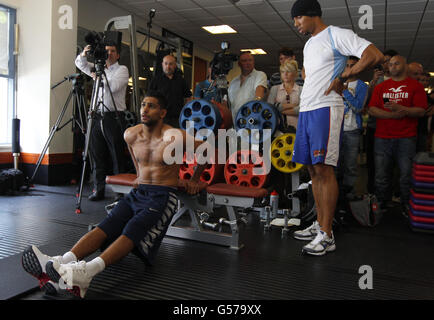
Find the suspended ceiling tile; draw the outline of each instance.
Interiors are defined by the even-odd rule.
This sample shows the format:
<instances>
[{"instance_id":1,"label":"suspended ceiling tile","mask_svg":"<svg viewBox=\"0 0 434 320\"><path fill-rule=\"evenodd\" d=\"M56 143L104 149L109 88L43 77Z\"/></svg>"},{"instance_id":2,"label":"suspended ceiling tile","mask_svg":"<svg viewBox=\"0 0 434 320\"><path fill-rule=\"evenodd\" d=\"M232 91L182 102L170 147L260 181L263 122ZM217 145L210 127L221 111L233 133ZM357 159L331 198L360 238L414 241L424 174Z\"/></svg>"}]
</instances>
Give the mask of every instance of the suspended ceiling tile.
<instances>
[{"instance_id":1,"label":"suspended ceiling tile","mask_svg":"<svg viewBox=\"0 0 434 320\"><path fill-rule=\"evenodd\" d=\"M281 1L281 0L279 1L269 1L272 6L276 10L279 12L290 12L291 8L292 8L292 4L288 3L290 2L286 0Z\"/></svg>"},{"instance_id":2,"label":"suspended ceiling tile","mask_svg":"<svg viewBox=\"0 0 434 320\"><path fill-rule=\"evenodd\" d=\"M154 2L155 3L151 3L145 2L146 3L138 2L140 3L135 3L130 5L130 7L135 9L135 13L139 15L143 15L144 18L148 18L149 11L155 8L157 16L159 13L168 12L172 12L172 10L171 9ZM115 3L118 5L122 5L120 4L123 2L119 1Z\"/></svg>"},{"instance_id":3,"label":"suspended ceiling tile","mask_svg":"<svg viewBox=\"0 0 434 320\"><path fill-rule=\"evenodd\" d=\"M228 0L165 0L161 1L141 0L108 0L116 5L122 7L141 16L144 20L148 20L148 11L152 8L157 8L157 13L154 19L155 23L170 30L172 29L187 39L194 39L195 45L199 45L219 49L220 39L232 39L234 49L237 42L248 45L261 44L271 52L277 52L280 45L288 45L299 51L301 61L304 42L310 37L297 34L294 29L290 11L295 0L264 0L260 4L235 6ZM382 50L385 42L387 47L395 46L407 54L414 41L413 57L417 57L417 51L424 50L419 48L432 48L433 43L432 36L434 32L434 1L429 1L416 41L414 38L426 0L387 0L387 23L385 27L385 0L320 0L324 13L323 18L326 23L346 28L352 28L352 23L356 33L372 42ZM229 24L240 33L236 35L226 35L216 37L206 33L200 27L205 21L214 24ZM370 5L373 11L373 30L364 30L360 28L359 21L364 13L358 13L361 5ZM258 61L267 65L275 62L273 57L271 63L262 57ZM347 5L348 3L350 16L348 14Z\"/></svg>"},{"instance_id":4,"label":"suspended ceiling tile","mask_svg":"<svg viewBox=\"0 0 434 320\"><path fill-rule=\"evenodd\" d=\"M232 16L220 16L218 17L222 20L221 21L232 26L233 25L237 25L242 24L251 23L251 19L250 21L246 16L242 15L236 15Z\"/></svg>"},{"instance_id":5,"label":"suspended ceiling tile","mask_svg":"<svg viewBox=\"0 0 434 320\"><path fill-rule=\"evenodd\" d=\"M194 8L196 9L177 10L176 13L192 21L200 19L214 19L215 21L215 17L211 15L206 11L200 8Z\"/></svg>"},{"instance_id":6,"label":"suspended ceiling tile","mask_svg":"<svg viewBox=\"0 0 434 320\"><path fill-rule=\"evenodd\" d=\"M227 6L231 3L227 0L192 0L192 2L195 2L198 6L205 7L209 8L219 6Z\"/></svg>"},{"instance_id":7,"label":"suspended ceiling tile","mask_svg":"<svg viewBox=\"0 0 434 320\"><path fill-rule=\"evenodd\" d=\"M388 14L387 18L387 22L390 23L410 22L419 21L422 15L422 12L418 12L410 13L405 12L405 13Z\"/></svg>"},{"instance_id":8,"label":"suspended ceiling tile","mask_svg":"<svg viewBox=\"0 0 434 320\"><path fill-rule=\"evenodd\" d=\"M248 15L253 14L269 12L271 11L271 8L267 3L263 2L264 3L260 3L252 5L236 5L236 7L244 13Z\"/></svg>"},{"instance_id":9,"label":"suspended ceiling tile","mask_svg":"<svg viewBox=\"0 0 434 320\"><path fill-rule=\"evenodd\" d=\"M240 11L235 9L232 5L228 5L224 6L220 6L204 7L203 8L210 12L214 15L218 17L231 16L240 16L240 15L244 16Z\"/></svg>"},{"instance_id":10,"label":"suspended ceiling tile","mask_svg":"<svg viewBox=\"0 0 434 320\"><path fill-rule=\"evenodd\" d=\"M282 21L282 20L278 14L273 12L266 13L262 12L263 13L259 12L260 13L254 13L249 15L249 18L253 20L256 24L261 25L265 22Z\"/></svg>"},{"instance_id":11,"label":"suspended ceiling tile","mask_svg":"<svg viewBox=\"0 0 434 320\"><path fill-rule=\"evenodd\" d=\"M392 1L388 1L388 3L387 10L388 14L396 14L409 13L421 14L426 4L426 0L413 0L409 1L404 1L406 2L401 1L397 3L395 3Z\"/></svg>"},{"instance_id":12,"label":"suspended ceiling tile","mask_svg":"<svg viewBox=\"0 0 434 320\"><path fill-rule=\"evenodd\" d=\"M171 9L176 11L177 10L190 9L197 8L197 4L189 0L157 0L157 3L162 4L160 5L165 6L171 8Z\"/></svg>"},{"instance_id":13,"label":"suspended ceiling tile","mask_svg":"<svg viewBox=\"0 0 434 320\"><path fill-rule=\"evenodd\" d=\"M284 31L289 31L289 29L288 24L283 21L279 20L273 20L275 21L270 21L261 23L261 27L264 29L269 30L267 29L278 30L281 32Z\"/></svg>"}]
</instances>

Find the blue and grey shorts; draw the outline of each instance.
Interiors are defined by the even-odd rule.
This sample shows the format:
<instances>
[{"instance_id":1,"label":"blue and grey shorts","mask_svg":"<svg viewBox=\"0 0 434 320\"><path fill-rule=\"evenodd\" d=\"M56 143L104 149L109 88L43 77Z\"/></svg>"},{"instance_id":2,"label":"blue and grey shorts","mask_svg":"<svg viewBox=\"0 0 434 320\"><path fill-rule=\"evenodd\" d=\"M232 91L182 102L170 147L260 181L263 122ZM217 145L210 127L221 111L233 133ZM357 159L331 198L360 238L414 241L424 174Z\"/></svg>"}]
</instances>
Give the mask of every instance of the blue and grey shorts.
<instances>
[{"instance_id":1,"label":"blue and grey shorts","mask_svg":"<svg viewBox=\"0 0 434 320\"><path fill-rule=\"evenodd\" d=\"M172 187L152 185L139 185L138 188L134 189L126 196L120 199L118 203L98 226L101 229L108 235L107 239L102 248L106 248L120 236L124 235L133 241L135 245L134 253L138 254L148 265L152 263L163 238L166 233L172 218L176 212L177 204L176 189Z\"/></svg>"}]
</instances>

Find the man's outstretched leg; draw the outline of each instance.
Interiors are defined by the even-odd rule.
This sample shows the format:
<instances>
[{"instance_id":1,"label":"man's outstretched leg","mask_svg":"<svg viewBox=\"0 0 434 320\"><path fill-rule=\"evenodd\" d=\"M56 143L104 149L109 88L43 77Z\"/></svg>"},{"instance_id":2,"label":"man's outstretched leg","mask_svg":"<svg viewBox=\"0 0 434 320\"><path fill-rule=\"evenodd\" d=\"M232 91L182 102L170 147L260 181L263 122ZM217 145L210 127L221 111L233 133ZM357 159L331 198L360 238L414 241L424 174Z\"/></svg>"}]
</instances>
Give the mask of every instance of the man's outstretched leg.
<instances>
[{"instance_id":1,"label":"man's outstretched leg","mask_svg":"<svg viewBox=\"0 0 434 320\"><path fill-rule=\"evenodd\" d=\"M77 263L63 264L52 262L51 266L47 265L47 271L51 279L57 281L62 279L73 293L83 298L94 276L105 269L109 265L114 264L127 255L136 247L146 260L155 255L168 227L176 209L176 196L173 192L173 187L142 185L131 192L134 196L123 198L107 217L94 230L83 237L71 250L80 259L90 254L107 243L111 243L100 256L89 262L81 261ZM139 209L133 213L130 206L124 208L122 204L134 198L135 207Z\"/></svg>"},{"instance_id":2,"label":"man's outstretched leg","mask_svg":"<svg viewBox=\"0 0 434 320\"><path fill-rule=\"evenodd\" d=\"M32 245L25 249L22 255L22 265L25 271L39 280L39 285L40 289L51 295L57 294L59 288L58 284L50 280L46 270L46 264L50 261L56 261L60 263L66 264L77 260L76 256L72 252L68 252L61 256L49 256L42 253L36 246Z\"/></svg>"},{"instance_id":3,"label":"man's outstretched leg","mask_svg":"<svg viewBox=\"0 0 434 320\"><path fill-rule=\"evenodd\" d=\"M59 288L58 282L60 278L56 277L52 278L50 273L52 269L52 265L65 265L79 260L91 254L100 248L100 247L107 237L101 229L97 228L83 236L71 250L62 256L54 256L52 257L44 254L35 246L28 247L23 253L22 258L22 265L25 271L38 279L40 288L44 291L50 294L56 294Z\"/></svg>"},{"instance_id":4,"label":"man's outstretched leg","mask_svg":"<svg viewBox=\"0 0 434 320\"><path fill-rule=\"evenodd\" d=\"M88 262L82 261L66 264L60 264L55 261L47 263L47 271L50 277L54 281L62 280L66 283L66 287L73 293L83 298L94 276L101 272L109 265L115 263L130 253L134 247L134 242L124 235L121 235L99 256ZM100 248L103 242L100 238L96 238L96 243L90 242L88 241L94 239L99 234L103 234L103 230L96 228L94 233L83 237L71 251L75 252L78 254L90 254L100 241L98 248Z\"/></svg>"},{"instance_id":5,"label":"man's outstretched leg","mask_svg":"<svg viewBox=\"0 0 434 320\"><path fill-rule=\"evenodd\" d=\"M131 243L125 240L122 234L125 226L129 224L134 216L134 213L130 206L130 199L127 197L121 199L118 203L101 223L97 227L86 234L73 246L70 252L76 257L73 263L65 263L62 261L52 260L47 262L46 271L49 278L63 289L67 289L77 296L84 297L90 282L95 275L103 270L108 265L113 263L130 252L132 248ZM88 262L80 261L100 249L103 250L109 243L110 245L100 256Z\"/></svg>"}]
</instances>

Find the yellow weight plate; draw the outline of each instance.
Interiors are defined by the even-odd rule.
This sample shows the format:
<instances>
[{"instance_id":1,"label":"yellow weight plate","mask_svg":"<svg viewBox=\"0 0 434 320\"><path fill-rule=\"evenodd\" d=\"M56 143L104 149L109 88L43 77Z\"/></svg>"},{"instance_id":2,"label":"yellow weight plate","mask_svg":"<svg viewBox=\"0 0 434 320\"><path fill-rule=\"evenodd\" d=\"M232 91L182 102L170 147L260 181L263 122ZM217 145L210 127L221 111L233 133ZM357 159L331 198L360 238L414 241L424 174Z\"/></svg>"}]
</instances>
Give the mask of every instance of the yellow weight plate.
<instances>
[{"instance_id":1,"label":"yellow weight plate","mask_svg":"<svg viewBox=\"0 0 434 320\"><path fill-rule=\"evenodd\" d=\"M292 173L297 171L301 169L304 165L292 162L292 157L295 139L295 134L290 133L284 134L274 139L271 146L271 161L273 166L278 170L285 173Z\"/></svg>"}]
</instances>

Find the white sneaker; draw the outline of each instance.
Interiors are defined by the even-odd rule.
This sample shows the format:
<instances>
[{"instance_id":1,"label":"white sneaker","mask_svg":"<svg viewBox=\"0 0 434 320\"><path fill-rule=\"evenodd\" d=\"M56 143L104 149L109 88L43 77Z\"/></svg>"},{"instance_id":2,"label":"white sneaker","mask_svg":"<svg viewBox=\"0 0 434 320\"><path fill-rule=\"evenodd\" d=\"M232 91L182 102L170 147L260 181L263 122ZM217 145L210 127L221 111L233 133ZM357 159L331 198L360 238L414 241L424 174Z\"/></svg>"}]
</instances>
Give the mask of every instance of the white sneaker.
<instances>
[{"instance_id":1,"label":"white sneaker","mask_svg":"<svg viewBox=\"0 0 434 320\"><path fill-rule=\"evenodd\" d=\"M87 269L85 261L80 261L78 262L74 262L67 264L59 264L55 262L47 265L48 273L53 281L58 281L60 289L65 289L77 296L84 297L89 287L89 285L93 277L89 273Z\"/></svg>"},{"instance_id":2,"label":"white sneaker","mask_svg":"<svg viewBox=\"0 0 434 320\"><path fill-rule=\"evenodd\" d=\"M39 280L39 285L40 289L44 291L48 294L54 295L58 293L59 287L57 284L51 281L46 272L46 265L48 261L55 261L61 264L62 260L62 256L55 256L53 257L43 254L36 246L32 245L24 250L22 257L22 265L24 270Z\"/></svg>"},{"instance_id":3,"label":"white sneaker","mask_svg":"<svg viewBox=\"0 0 434 320\"><path fill-rule=\"evenodd\" d=\"M317 236L319 229L320 231L320 226L317 220L315 220L312 225L303 230L299 230L294 232L293 235L294 238L299 240L303 240L307 241L312 240Z\"/></svg>"},{"instance_id":4,"label":"white sneaker","mask_svg":"<svg viewBox=\"0 0 434 320\"><path fill-rule=\"evenodd\" d=\"M332 235L330 238L324 231L320 230L314 240L313 240L302 248L302 253L305 253L318 256L322 256L328 252L334 251L336 248L334 236L332 231Z\"/></svg>"}]
</instances>

